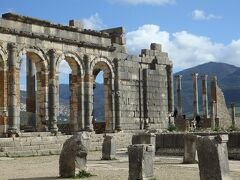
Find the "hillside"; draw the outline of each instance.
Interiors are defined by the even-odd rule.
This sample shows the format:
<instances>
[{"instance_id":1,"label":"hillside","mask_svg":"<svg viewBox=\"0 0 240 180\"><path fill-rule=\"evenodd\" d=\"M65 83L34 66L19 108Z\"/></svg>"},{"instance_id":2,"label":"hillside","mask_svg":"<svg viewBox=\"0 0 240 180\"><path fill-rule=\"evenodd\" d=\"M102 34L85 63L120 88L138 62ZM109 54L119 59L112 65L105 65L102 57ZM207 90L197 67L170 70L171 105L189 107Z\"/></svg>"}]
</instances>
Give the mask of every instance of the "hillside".
<instances>
[{"instance_id":1,"label":"hillside","mask_svg":"<svg viewBox=\"0 0 240 180\"><path fill-rule=\"evenodd\" d=\"M218 80L218 84L222 89L224 93L227 105L230 105L232 101L233 102L240 103L240 68L235 66L224 63L209 62L209 63L202 64L176 73L175 74L179 74L183 75L182 81L183 97L183 111L186 113L190 113L192 112L193 102L193 89L191 73L195 72L199 73L199 78L198 82L199 86L199 102L200 112L202 108L201 88L202 86L201 84L201 80L200 76L206 74L210 75L209 76L209 83L210 81L210 77L214 75L216 75ZM208 85L208 91L209 101L210 99L210 82Z\"/></svg>"}]
</instances>

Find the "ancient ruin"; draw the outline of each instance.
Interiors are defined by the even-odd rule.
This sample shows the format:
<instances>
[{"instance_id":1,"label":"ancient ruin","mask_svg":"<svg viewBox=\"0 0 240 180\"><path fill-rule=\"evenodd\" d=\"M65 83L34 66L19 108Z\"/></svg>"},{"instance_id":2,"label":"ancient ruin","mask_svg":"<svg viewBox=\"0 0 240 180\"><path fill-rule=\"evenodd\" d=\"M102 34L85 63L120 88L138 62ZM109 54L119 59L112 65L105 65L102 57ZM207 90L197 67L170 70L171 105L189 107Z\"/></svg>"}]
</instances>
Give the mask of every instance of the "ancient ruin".
<instances>
[{"instance_id":1,"label":"ancient ruin","mask_svg":"<svg viewBox=\"0 0 240 180\"><path fill-rule=\"evenodd\" d=\"M96 76L101 69L104 73L104 94L105 124L105 132L113 132L123 130L134 130L152 128L160 129L168 127L168 114L173 112L173 92L172 63L169 59L167 53L162 52L161 45L153 43L149 49L143 49L139 56L128 55L125 44L124 29L121 27L99 31L88 30L81 27L77 21L71 20L69 26L51 23L47 21L19 15L11 13L2 14L0 21L0 63L1 69L0 91L1 95L0 104L0 134L16 135L20 130L20 90L19 78L20 60L21 56L26 55L27 59L27 102L26 106L28 117L29 126L36 131L50 131L54 133L60 131L57 120L59 104L59 64L63 59L67 61L72 70L71 77L70 120L68 132L84 131L93 131L94 118L93 115L93 88Z\"/></svg>"}]
</instances>

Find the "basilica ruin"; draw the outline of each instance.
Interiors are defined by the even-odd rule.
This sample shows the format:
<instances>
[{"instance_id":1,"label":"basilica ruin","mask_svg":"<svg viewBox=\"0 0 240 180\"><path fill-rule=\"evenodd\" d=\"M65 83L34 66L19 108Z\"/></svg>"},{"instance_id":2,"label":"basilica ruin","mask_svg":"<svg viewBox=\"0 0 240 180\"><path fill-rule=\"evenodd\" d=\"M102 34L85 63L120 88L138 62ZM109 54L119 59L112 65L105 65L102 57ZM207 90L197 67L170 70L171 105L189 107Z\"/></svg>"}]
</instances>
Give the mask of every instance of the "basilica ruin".
<instances>
[{"instance_id":1,"label":"basilica ruin","mask_svg":"<svg viewBox=\"0 0 240 180\"><path fill-rule=\"evenodd\" d=\"M62 60L66 60L72 70L70 77L71 96L70 99L70 115L69 132L84 131L93 131L94 118L93 115L93 89L96 77L100 70L104 72L104 92L105 132L112 132L124 130L135 130L152 128L156 129L167 128L169 115L174 110L173 91L173 80L172 63L169 59L167 53L162 52L161 45L154 43L151 44L150 49L142 49L139 56L128 55L125 43L124 29L121 27L99 31L84 29L78 21L70 20L68 25L55 24L47 21L19 15L11 13L2 14L0 21L0 131L1 135L7 134L10 136L15 135L21 130L20 125L20 83L19 78L20 60L23 55L26 55L27 63L27 93L26 108L28 121L28 125L35 131L49 131L53 133L58 133L58 124L57 120L59 104L59 65Z\"/></svg>"}]
</instances>

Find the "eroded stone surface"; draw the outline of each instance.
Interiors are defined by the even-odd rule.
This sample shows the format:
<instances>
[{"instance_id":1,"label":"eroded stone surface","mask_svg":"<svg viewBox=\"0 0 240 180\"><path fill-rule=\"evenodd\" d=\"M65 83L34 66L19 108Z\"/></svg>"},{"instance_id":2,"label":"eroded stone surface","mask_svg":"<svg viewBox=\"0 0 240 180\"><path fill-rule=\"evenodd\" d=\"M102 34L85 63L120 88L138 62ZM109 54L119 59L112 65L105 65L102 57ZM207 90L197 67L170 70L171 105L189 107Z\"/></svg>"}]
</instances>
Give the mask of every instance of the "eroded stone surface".
<instances>
[{"instance_id":1,"label":"eroded stone surface","mask_svg":"<svg viewBox=\"0 0 240 180\"><path fill-rule=\"evenodd\" d=\"M75 135L68 139L64 144L60 155L59 162L59 171L60 177L74 177L76 172L83 170L86 170L87 157L88 151L89 142L89 138L86 133L80 133L82 134Z\"/></svg>"},{"instance_id":2,"label":"eroded stone surface","mask_svg":"<svg viewBox=\"0 0 240 180\"><path fill-rule=\"evenodd\" d=\"M134 144L136 145L131 145L128 147L129 165L129 180L150 180L154 178L154 157L153 153L154 149L153 150L154 146L145 144Z\"/></svg>"},{"instance_id":3,"label":"eroded stone surface","mask_svg":"<svg viewBox=\"0 0 240 180\"><path fill-rule=\"evenodd\" d=\"M227 147L228 135L219 135L215 136L201 136L203 137L198 136L197 139L197 148L199 164L200 178L202 180L227 180L231 179L229 175L229 171L228 152Z\"/></svg>"}]
</instances>

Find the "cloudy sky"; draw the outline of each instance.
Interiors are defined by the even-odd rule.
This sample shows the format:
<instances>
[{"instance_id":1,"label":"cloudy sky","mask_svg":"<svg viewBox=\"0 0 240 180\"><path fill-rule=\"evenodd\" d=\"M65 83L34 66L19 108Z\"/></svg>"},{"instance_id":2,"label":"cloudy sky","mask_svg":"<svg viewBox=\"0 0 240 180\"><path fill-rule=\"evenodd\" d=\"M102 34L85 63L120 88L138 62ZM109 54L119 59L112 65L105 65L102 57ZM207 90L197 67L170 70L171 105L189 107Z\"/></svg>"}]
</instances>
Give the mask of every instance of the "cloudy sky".
<instances>
[{"instance_id":1,"label":"cloudy sky","mask_svg":"<svg viewBox=\"0 0 240 180\"><path fill-rule=\"evenodd\" d=\"M141 48L148 48L151 42L161 43L164 51L168 52L174 64L174 72L210 61L223 62L235 65L240 67L240 25L239 21L240 13L239 9L240 5L239 0L182 0L84 0L40 0L42 1L26 0L22 1L18 0L0 0L0 13L12 12L43 19L49 20L56 23L68 24L68 20L73 19L82 19L86 28L92 28L97 30L114 27L124 26L126 30L127 45L130 54L139 54ZM64 64L63 71L68 71Z\"/></svg>"}]
</instances>

